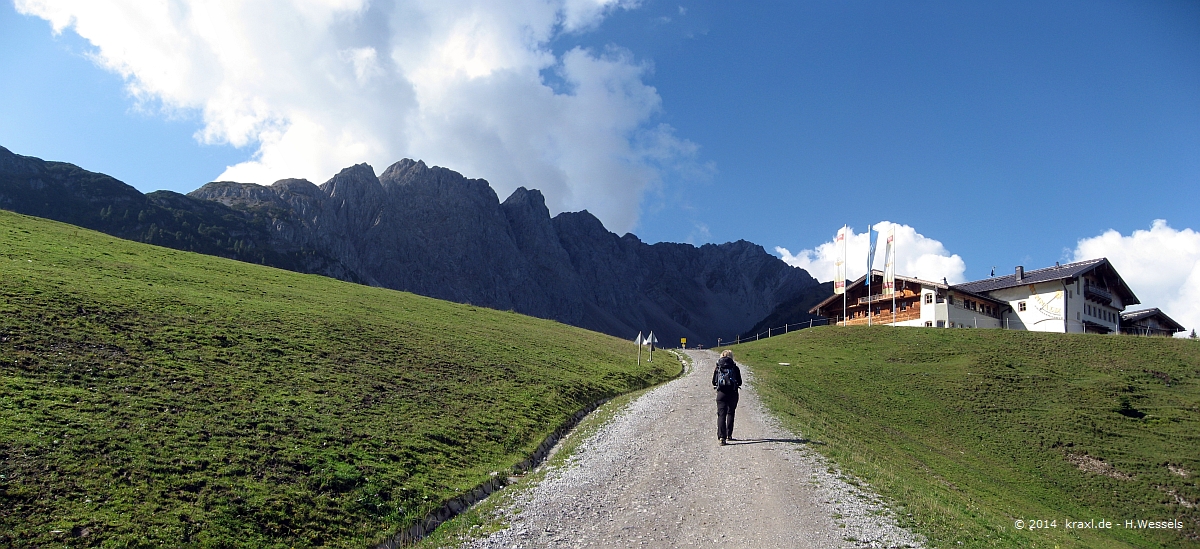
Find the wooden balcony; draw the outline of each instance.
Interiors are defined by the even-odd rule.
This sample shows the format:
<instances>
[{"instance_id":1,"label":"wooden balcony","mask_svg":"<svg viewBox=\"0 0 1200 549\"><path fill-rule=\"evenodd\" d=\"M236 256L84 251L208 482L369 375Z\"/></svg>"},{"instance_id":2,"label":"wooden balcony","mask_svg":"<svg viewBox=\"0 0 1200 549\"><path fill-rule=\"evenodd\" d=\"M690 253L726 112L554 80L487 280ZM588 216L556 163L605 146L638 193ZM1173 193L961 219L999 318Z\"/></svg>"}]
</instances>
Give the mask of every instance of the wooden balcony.
<instances>
[{"instance_id":1,"label":"wooden balcony","mask_svg":"<svg viewBox=\"0 0 1200 549\"><path fill-rule=\"evenodd\" d=\"M1084 286L1084 292L1085 298L1092 299L1104 304L1111 304L1113 300L1113 295L1106 290L1097 286L1088 284Z\"/></svg>"},{"instance_id":2,"label":"wooden balcony","mask_svg":"<svg viewBox=\"0 0 1200 549\"><path fill-rule=\"evenodd\" d=\"M882 294L877 294L865 297L861 297L857 299L857 304L861 305L883 301L889 301L892 299L893 295ZM902 290L895 292L894 297L898 299L912 298L918 295L910 290Z\"/></svg>"}]
</instances>

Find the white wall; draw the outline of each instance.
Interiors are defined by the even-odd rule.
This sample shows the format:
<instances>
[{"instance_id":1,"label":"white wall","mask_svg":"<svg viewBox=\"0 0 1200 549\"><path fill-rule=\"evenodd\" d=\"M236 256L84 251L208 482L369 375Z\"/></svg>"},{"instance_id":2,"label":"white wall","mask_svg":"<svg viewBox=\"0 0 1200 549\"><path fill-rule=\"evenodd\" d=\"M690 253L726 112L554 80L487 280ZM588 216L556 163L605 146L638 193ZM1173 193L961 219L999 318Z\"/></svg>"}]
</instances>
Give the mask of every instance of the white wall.
<instances>
[{"instance_id":1,"label":"white wall","mask_svg":"<svg viewBox=\"0 0 1200 549\"><path fill-rule=\"evenodd\" d=\"M921 291L921 315L920 320L902 324L907 325L925 326L928 321L931 327L936 327L938 320L945 320L946 315L945 310L945 303L937 303L936 295L937 289L930 286L922 286ZM925 303L926 295L931 296L931 303Z\"/></svg>"},{"instance_id":2,"label":"white wall","mask_svg":"<svg viewBox=\"0 0 1200 549\"><path fill-rule=\"evenodd\" d=\"M1022 329L1032 331L1055 332L1064 332L1064 313L1072 315L1077 305L1068 301L1082 301L1077 292L1073 292L1073 299L1067 301L1062 281L1052 281L1033 285L1026 285L987 292L992 298L1007 301L1013 310L1005 313L1000 325L1012 329ZM1071 332L1082 332L1082 324L1075 322L1067 323ZM1026 311L1020 311L1019 303L1026 302ZM1064 301L1071 310L1064 311Z\"/></svg>"}]
</instances>

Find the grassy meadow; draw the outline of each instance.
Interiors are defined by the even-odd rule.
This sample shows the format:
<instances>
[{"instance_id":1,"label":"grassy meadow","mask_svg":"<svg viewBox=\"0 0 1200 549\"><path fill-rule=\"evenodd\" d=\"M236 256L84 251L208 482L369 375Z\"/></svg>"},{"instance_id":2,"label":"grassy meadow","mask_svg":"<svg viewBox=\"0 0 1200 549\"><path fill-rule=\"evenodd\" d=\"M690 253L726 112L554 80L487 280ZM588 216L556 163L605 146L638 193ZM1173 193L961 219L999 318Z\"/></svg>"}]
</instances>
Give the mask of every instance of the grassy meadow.
<instances>
[{"instance_id":1,"label":"grassy meadow","mask_svg":"<svg viewBox=\"0 0 1200 549\"><path fill-rule=\"evenodd\" d=\"M812 447L895 503L901 522L924 534L938 547L1200 547L1200 402L1200 341L1178 339L1052 334L994 330L950 330L878 327L821 327L733 347L737 359L751 364L762 399L785 423L813 441ZM1125 520L1180 521L1183 529L1126 529ZM1092 529L1067 521L1095 521ZM1101 520L1113 522L1112 528L1099 528ZM1030 530L1040 520L1048 527Z\"/></svg>"},{"instance_id":2,"label":"grassy meadow","mask_svg":"<svg viewBox=\"0 0 1200 549\"><path fill-rule=\"evenodd\" d=\"M0 211L0 546L362 547L410 524L449 499L519 462L565 419L588 403L654 384L679 373L677 360L638 364L633 344L550 321L126 241L64 224Z\"/></svg>"}]
</instances>

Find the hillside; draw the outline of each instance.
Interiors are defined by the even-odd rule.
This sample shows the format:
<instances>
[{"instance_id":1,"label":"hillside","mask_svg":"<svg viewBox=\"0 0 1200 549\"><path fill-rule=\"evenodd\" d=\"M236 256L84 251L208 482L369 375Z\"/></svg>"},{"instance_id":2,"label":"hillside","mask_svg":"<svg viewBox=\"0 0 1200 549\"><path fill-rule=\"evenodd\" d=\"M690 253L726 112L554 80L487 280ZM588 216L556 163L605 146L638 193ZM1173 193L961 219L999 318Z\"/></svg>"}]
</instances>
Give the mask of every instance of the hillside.
<instances>
[{"instance_id":1,"label":"hillside","mask_svg":"<svg viewBox=\"0 0 1200 549\"><path fill-rule=\"evenodd\" d=\"M769 407L812 442L813 446L902 508L912 526L942 546L998 547L1200 547L1200 385L1200 344L1188 340L987 330L948 330L876 327L819 327L734 347L737 358L752 365L758 390ZM1180 521L1181 529L1127 529L1125 520ZM1069 527L1067 521L1111 520L1112 529ZM1055 521L1047 528L1030 532L1031 520ZM1015 529L1016 520L1024 520L1025 529Z\"/></svg>"},{"instance_id":2,"label":"hillside","mask_svg":"<svg viewBox=\"0 0 1200 549\"><path fill-rule=\"evenodd\" d=\"M75 224L124 238L410 292L436 298L528 314L631 339L640 331L653 330L662 342L715 343L717 338L745 332L785 303L810 300L819 284L802 269L791 267L756 244L744 241L696 246L672 243L647 244L632 234L617 236L588 211L560 213L552 218L540 191L519 188L502 202L486 180L467 178L456 172L405 158L378 174L366 163L346 168L321 185L298 179L280 180L269 186L231 182L210 182L186 196L164 190L145 195L115 179L68 164L17 155L0 146L0 208Z\"/></svg>"},{"instance_id":3,"label":"hillside","mask_svg":"<svg viewBox=\"0 0 1200 549\"><path fill-rule=\"evenodd\" d=\"M72 226L0 211L0 546L308 546L361 547L407 525L455 495L513 467L574 412L599 399L658 382L678 373L678 363L659 361L638 366L631 343L545 320L126 241Z\"/></svg>"}]
</instances>

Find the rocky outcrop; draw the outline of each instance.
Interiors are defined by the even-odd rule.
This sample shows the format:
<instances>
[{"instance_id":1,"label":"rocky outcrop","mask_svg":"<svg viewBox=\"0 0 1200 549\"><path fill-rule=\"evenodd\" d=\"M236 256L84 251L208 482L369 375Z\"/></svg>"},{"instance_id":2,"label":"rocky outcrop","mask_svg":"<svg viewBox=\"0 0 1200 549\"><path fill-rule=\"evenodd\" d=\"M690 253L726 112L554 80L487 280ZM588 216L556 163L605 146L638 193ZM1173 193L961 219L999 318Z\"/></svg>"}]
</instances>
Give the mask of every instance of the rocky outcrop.
<instances>
[{"instance_id":1,"label":"rocky outcrop","mask_svg":"<svg viewBox=\"0 0 1200 549\"><path fill-rule=\"evenodd\" d=\"M0 148L0 207L74 223L127 238L411 292L431 297L530 314L631 339L640 331L653 330L664 345L677 345L681 336L703 345L750 329L782 305L806 300L818 283L803 270L788 266L758 245L743 241L698 247L673 243L646 244L631 234L616 236L588 211L562 213L552 218L540 191L519 188L501 203L488 182L405 158L377 176L368 164L350 166L319 186L304 180L286 179L269 186L230 182L211 182L186 196L162 191L145 195L114 179L72 166L19 156Z\"/></svg>"},{"instance_id":2,"label":"rocky outcrop","mask_svg":"<svg viewBox=\"0 0 1200 549\"><path fill-rule=\"evenodd\" d=\"M406 159L387 168L377 179L366 164L350 167L319 187L324 198L315 198L310 187L290 179L267 187L242 185L234 194L229 183L212 183L191 193L191 197L220 202L255 216L290 209L291 214L271 217L279 237L294 246L318 245L342 265L351 266L361 281L439 298L520 312L630 338L640 331L654 330L662 343L676 344L681 336L703 345L746 331L778 307L818 284L802 270L790 267L757 245L744 241L699 247L670 243L646 244L631 234L616 236L588 211L563 213L551 218L540 191L519 188L501 203L486 180L466 178L454 171Z\"/></svg>"},{"instance_id":3,"label":"rocky outcrop","mask_svg":"<svg viewBox=\"0 0 1200 549\"><path fill-rule=\"evenodd\" d=\"M144 195L132 187L109 176L84 170L74 165L17 155L0 146L0 208L77 225L127 239L303 272L317 272L349 281L362 282L353 271L312 245L293 244L304 241L279 238L268 222L271 216L288 216L291 211L288 202L271 202L280 189L234 183L211 184L214 192L221 188L222 201L201 200L170 191L158 191ZM229 207L234 203L259 207L263 214L248 215L242 210Z\"/></svg>"}]
</instances>

